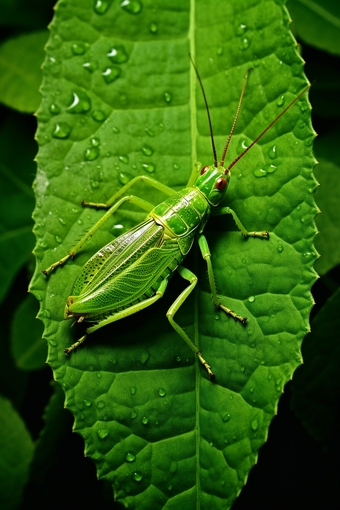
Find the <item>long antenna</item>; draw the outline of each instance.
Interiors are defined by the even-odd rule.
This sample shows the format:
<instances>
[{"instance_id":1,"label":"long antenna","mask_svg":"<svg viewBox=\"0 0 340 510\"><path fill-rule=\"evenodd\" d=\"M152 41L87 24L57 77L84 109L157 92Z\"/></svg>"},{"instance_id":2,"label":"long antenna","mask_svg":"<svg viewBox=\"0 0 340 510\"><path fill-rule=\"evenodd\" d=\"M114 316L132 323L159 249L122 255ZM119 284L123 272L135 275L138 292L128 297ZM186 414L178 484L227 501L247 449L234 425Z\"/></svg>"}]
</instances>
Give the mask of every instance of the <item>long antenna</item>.
<instances>
[{"instance_id":1,"label":"long antenna","mask_svg":"<svg viewBox=\"0 0 340 510\"><path fill-rule=\"evenodd\" d=\"M273 125L300 97L311 87L313 83L312 83L305 88L281 113L260 135L247 147L245 151L238 156L228 167L225 172L225 173L229 173L228 172L232 166L234 166L236 162L237 162L250 150L252 146L256 144L261 137L270 129Z\"/></svg>"},{"instance_id":2,"label":"long antenna","mask_svg":"<svg viewBox=\"0 0 340 510\"><path fill-rule=\"evenodd\" d=\"M242 101L246 83L249 74L252 69L248 69L246 74L245 77L244 82L238 107L234 122L228 139L223 153L221 161L220 166L223 166L227 150L232 136L236 123L239 113Z\"/></svg>"},{"instance_id":3,"label":"long antenna","mask_svg":"<svg viewBox=\"0 0 340 510\"><path fill-rule=\"evenodd\" d=\"M211 138L214 157L214 166L217 167L218 165L216 151L214 142L213 133L210 115L207 101L205 93L202 82L197 69L192 58L190 52L189 55L192 64L195 70L199 83L200 84L204 99L209 123Z\"/></svg>"}]
</instances>

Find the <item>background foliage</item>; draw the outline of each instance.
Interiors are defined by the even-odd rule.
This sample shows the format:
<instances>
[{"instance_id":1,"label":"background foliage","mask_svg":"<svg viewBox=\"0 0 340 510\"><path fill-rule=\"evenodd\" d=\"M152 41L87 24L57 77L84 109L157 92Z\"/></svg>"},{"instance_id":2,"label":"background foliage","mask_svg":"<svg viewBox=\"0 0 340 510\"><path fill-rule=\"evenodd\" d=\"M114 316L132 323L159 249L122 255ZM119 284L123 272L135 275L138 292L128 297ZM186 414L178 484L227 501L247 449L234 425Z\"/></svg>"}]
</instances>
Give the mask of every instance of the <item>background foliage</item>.
<instances>
[{"instance_id":1,"label":"background foliage","mask_svg":"<svg viewBox=\"0 0 340 510\"><path fill-rule=\"evenodd\" d=\"M83 444L79 436L70 434L72 419L67 411L61 411L64 397L57 384L51 400L50 368L44 366L46 355L45 341L41 340L42 328L39 321L31 321L39 309L34 299L26 298L27 285L33 270L33 263L30 254L34 244L30 218L34 203L30 186L35 173L34 158L37 148L33 139L36 124L31 114L39 107L37 87L41 79L38 67L44 58L42 48L49 34L44 29L52 17L51 3L38 0L27 9L26 2L1 1L3 43L0 49L1 150L0 155L1 200L0 205L1 233L1 287L2 349L0 378L1 406L1 424L4 440L1 445L3 459L17 458L16 469L11 470L13 484L0 484L8 490L3 496L9 509L20 506L19 487L23 490L22 506L41 505L48 497L57 507L64 503L64 496L59 488L68 483L68 501L85 508L96 505L112 507L111 488L95 480L95 470L90 460L82 457ZM310 80L318 79L309 96L314 107L313 123L319 137L315 145L315 153L320 162L315 175L322 185L315 196L323 214L316 220L321 232L315 245L322 256L315 266L323 278L314 285L315 306L313 313L315 324L314 332L305 339L303 350L305 365L298 370L293 382L287 385L279 407L279 415L271 425L268 444L261 450L259 464L252 472L247 484L233 508L247 508L255 501L260 501L264 508L271 508L273 499L279 492L282 508L288 506L297 490L301 507L313 508L332 500L333 496L328 479L334 477L338 480L337 454L339 450L336 426L339 398L339 386L335 377L327 377L334 369L338 351L334 340L338 326L334 311L338 298L337 290L339 282L339 221L336 208L339 184L339 156L336 150L339 131L339 114L335 100L339 86L338 68L339 13L335 2L323 2L321 10L315 9L316 2L293 0L288 6L294 18L294 9L298 9L292 28L301 39L301 53L306 62L306 72ZM307 33L304 26L306 21L317 30L333 20L334 35L324 42L317 38L317 49L312 45L315 38ZM0 467L0 480L8 476L8 464L2 463ZM327 322L327 337L322 325ZM316 384L315 373L320 374Z\"/></svg>"}]
</instances>

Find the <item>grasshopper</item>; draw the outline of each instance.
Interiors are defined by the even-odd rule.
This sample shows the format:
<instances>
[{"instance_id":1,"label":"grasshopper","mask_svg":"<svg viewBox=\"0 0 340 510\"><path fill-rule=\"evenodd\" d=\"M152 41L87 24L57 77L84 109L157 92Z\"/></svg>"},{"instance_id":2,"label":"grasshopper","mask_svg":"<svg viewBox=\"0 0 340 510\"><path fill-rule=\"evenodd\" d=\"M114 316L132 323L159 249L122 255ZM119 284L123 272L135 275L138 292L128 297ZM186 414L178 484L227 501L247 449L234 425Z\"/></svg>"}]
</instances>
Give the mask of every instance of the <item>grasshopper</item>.
<instances>
[{"instance_id":1,"label":"grasshopper","mask_svg":"<svg viewBox=\"0 0 340 510\"><path fill-rule=\"evenodd\" d=\"M125 201L134 204L148 213L146 220L109 243L92 256L84 266L74 283L64 311L64 319L74 319L78 322L86 321L97 323L87 328L85 334L76 342L64 351L67 355L84 342L87 336L100 328L147 308L163 296L173 272L177 271L189 284L169 308L166 315L173 328L197 356L211 378L215 375L207 361L203 357L199 348L174 319L176 313L194 289L198 280L197 276L182 264L196 238L203 258L206 262L213 305L223 310L227 315L244 324L248 318L239 315L223 304L218 296L208 242L202 231L211 215L231 214L243 237L269 239L268 231L256 232L248 232L239 219L235 212L228 207L219 207L227 191L231 175L230 170L311 85L306 87L288 106L229 166L225 168L224 161L240 109L249 69L245 77L236 116L219 165L217 158L209 109L203 86L195 65L191 58L204 97L210 130L214 161L214 165L194 168L186 188L178 192L154 179L146 175L137 176L125 185L105 203L82 202L82 206L87 206L108 209L101 219L89 229L86 234L67 255L43 271L46 276L54 269L76 255L83 245ZM143 199L127 192L139 180L168 195L167 199L156 207Z\"/></svg>"}]
</instances>

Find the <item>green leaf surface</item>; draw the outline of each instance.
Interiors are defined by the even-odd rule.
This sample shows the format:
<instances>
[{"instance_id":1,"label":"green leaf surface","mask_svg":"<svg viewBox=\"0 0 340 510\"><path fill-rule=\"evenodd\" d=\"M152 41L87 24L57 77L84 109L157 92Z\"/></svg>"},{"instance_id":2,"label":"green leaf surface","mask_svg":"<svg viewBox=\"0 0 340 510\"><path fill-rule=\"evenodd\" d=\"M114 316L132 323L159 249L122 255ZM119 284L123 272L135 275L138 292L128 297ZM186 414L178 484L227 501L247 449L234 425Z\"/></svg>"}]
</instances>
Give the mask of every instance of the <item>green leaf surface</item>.
<instances>
[{"instance_id":1,"label":"green leaf surface","mask_svg":"<svg viewBox=\"0 0 340 510\"><path fill-rule=\"evenodd\" d=\"M336 0L289 0L287 5L299 37L310 45L328 52L335 54L340 55L340 3Z\"/></svg>"},{"instance_id":2,"label":"green leaf surface","mask_svg":"<svg viewBox=\"0 0 340 510\"><path fill-rule=\"evenodd\" d=\"M28 295L22 302L14 313L12 320L11 336L12 354L18 368L25 370L38 370L44 367L47 354L46 347L46 341L42 337L43 329L41 323L36 320L36 315L38 314L39 308L37 301L33 296Z\"/></svg>"},{"instance_id":3,"label":"green leaf surface","mask_svg":"<svg viewBox=\"0 0 340 510\"><path fill-rule=\"evenodd\" d=\"M334 129L326 136L320 137L315 145L315 151L319 164L316 168L316 177L321 184L317 191L316 195L318 206L323 213L317 217L317 226L320 232L315 240L315 246L321 257L316 261L315 266L320 275L324 275L340 263L340 245L339 241L340 235L339 202L340 184L340 157L337 149L337 145L340 134L340 129Z\"/></svg>"},{"instance_id":4,"label":"green leaf surface","mask_svg":"<svg viewBox=\"0 0 340 510\"><path fill-rule=\"evenodd\" d=\"M0 173L1 177L0 200L0 303L6 294L17 273L28 259L34 246L34 236L32 232L32 210L34 206L34 198L31 186L35 169L33 159L36 148L34 141L28 138L27 122L19 121L19 116L15 115L5 123L0 131Z\"/></svg>"},{"instance_id":5,"label":"green leaf surface","mask_svg":"<svg viewBox=\"0 0 340 510\"><path fill-rule=\"evenodd\" d=\"M32 113L36 111L41 101L41 96L39 92L39 87L42 78L41 65L44 59L44 46L47 40L48 32L44 30L22 35L8 39L0 46L0 73L1 77L0 86L0 102L12 108L25 113Z\"/></svg>"},{"instance_id":6,"label":"green leaf surface","mask_svg":"<svg viewBox=\"0 0 340 510\"><path fill-rule=\"evenodd\" d=\"M84 247L78 256L46 278L39 272L63 256L86 229L101 217L103 212L79 207L82 200L105 201L129 178L151 170L153 177L178 190L185 186L195 161L212 164L212 152L204 101L188 57L189 50L198 66L208 99L219 158L222 153L236 111L246 70L252 68L228 158L229 163L249 145L306 85L302 63L289 30L289 18L282 2L249 0L221 2L106 2L98 3L76 0L58 3L44 62L43 101L38 113L38 172L34 187L37 197L35 220L37 270L30 288L40 301L49 349L48 361L66 393L66 405L75 416L75 429L84 437L86 454L95 460L99 476L112 482L116 498L132 508L229 508L245 482L266 437L285 383L301 361L300 344L309 327L309 315L313 301L309 290L317 275L311 267L317 256L313 248L315 214L312 142L314 138L307 97L303 96L234 168L226 200L249 230L270 230L270 240L243 239L230 218L212 218L205 230L213 256L214 269L223 302L248 319L246 328L212 308L205 265L196 246L184 263L200 277L196 292L177 313L176 319L194 339L217 375L212 383L197 360L166 320L166 311L186 285L175 275L162 301L125 321L120 321L93 334L80 349L66 359L62 351L82 335L83 326L63 322L63 311L74 279L88 258L122 229L128 229L146 216L133 206L121 207ZM132 192L157 205L165 196L140 184Z\"/></svg>"},{"instance_id":7,"label":"green leaf surface","mask_svg":"<svg viewBox=\"0 0 340 510\"><path fill-rule=\"evenodd\" d=\"M0 437L0 505L3 510L13 510L17 508L20 503L23 488L28 478L29 466L33 453L34 445L29 433L26 428L21 418L13 407L10 401L0 395L0 428L1 432Z\"/></svg>"},{"instance_id":8,"label":"green leaf surface","mask_svg":"<svg viewBox=\"0 0 340 510\"><path fill-rule=\"evenodd\" d=\"M339 447L338 428L338 414L340 395L340 381L338 375L338 362L340 354L340 349L338 335L340 324L339 312L340 300L340 289L338 289L317 314L312 323L312 333L308 335L303 347L304 364L296 371L292 386L292 398L291 402L292 408L312 437L322 445L324 449L329 451Z\"/></svg>"}]
</instances>

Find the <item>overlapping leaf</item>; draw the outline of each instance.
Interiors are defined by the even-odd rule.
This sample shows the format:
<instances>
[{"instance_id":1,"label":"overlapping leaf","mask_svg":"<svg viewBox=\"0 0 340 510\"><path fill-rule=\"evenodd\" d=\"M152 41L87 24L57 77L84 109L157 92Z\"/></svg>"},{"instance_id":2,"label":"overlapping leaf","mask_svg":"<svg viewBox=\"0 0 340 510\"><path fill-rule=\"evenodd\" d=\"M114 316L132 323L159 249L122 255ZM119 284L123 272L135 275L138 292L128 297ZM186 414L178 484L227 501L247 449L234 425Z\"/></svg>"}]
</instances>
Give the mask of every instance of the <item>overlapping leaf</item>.
<instances>
[{"instance_id":1,"label":"overlapping leaf","mask_svg":"<svg viewBox=\"0 0 340 510\"><path fill-rule=\"evenodd\" d=\"M282 2L249 0L165 2L157 4L146 1L100 2L74 0L57 4L44 66L43 101L38 114L39 167L35 187L38 203L35 211L38 265L31 289L41 302L40 316L45 322L45 336L49 345L48 361L66 393L66 405L75 415L75 428L85 439L86 453L96 461L98 474L112 482L117 499L134 508L229 508L242 487L264 441L284 385L300 362L300 340L309 329L308 317L312 304L310 288L316 277L312 265L317 255L313 247L315 213L312 144L314 136L307 97L301 99L232 170L232 179L226 202L235 210L248 230L270 230L270 240L242 239L233 222L223 217L211 220L206 230L222 301L249 320L245 328L212 308L204 265L196 248L184 263L200 276L197 291L175 317L194 339L217 374L215 383L208 380L203 368L165 320L166 310L186 285L174 277L163 301L131 318L98 331L67 360L62 351L83 334L81 325L72 329L62 321L63 311L73 281L86 260L120 231L134 225L145 216L134 207L122 207L84 247L81 254L46 279L39 271L62 257L87 228L101 217L101 211L80 208L81 200L106 201L128 178L147 172L176 190L184 187L196 159L211 165L212 151L204 103L188 58L190 50L199 68L209 102L218 153L222 153L237 105L246 69L252 68L228 160L241 153L306 85L302 63L289 30L289 17ZM156 204L164 197L142 185L133 187L133 192Z\"/></svg>"}]
</instances>

